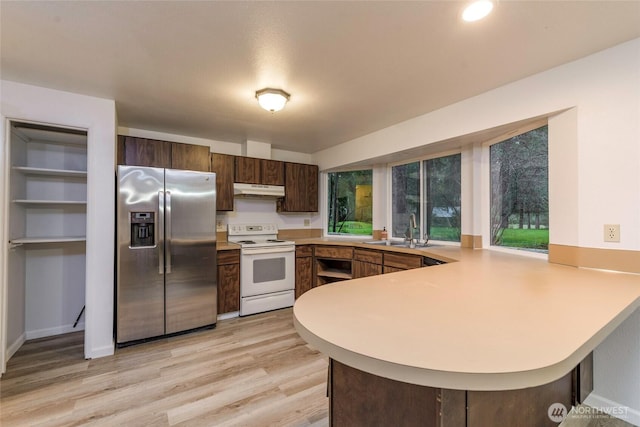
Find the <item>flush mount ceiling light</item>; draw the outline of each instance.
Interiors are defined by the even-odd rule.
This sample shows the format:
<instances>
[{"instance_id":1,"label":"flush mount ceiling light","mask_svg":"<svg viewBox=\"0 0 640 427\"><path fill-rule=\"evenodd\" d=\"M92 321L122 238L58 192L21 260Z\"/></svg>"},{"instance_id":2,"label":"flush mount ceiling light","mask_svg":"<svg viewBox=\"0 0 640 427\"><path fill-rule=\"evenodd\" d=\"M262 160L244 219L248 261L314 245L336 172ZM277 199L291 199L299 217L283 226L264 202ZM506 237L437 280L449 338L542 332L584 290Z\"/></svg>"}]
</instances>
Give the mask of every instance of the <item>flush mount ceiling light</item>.
<instances>
[{"instance_id":1,"label":"flush mount ceiling light","mask_svg":"<svg viewBox=\"0 0 640 427\"><path fill-rule=\"evenodd\" d=\"M266 88L256 92L256 98L260 106L264 109L268 111L273 112L279 111L283 109L290 96L287 92L279 89Z\"/></svg>"},{"instance_id":2,"label":"flush mount ceiling light","mask_svg":"<svg viewBox=\"0 0 640 427\"><path fill-rule=\"evenodd\" d=\"M485 17L492 11L493 7L493 1L489 0L478 0L468 5L464 10L462 15L462 19L468 22L471 22L479 20Z\"/></svg>"}]
</instances>

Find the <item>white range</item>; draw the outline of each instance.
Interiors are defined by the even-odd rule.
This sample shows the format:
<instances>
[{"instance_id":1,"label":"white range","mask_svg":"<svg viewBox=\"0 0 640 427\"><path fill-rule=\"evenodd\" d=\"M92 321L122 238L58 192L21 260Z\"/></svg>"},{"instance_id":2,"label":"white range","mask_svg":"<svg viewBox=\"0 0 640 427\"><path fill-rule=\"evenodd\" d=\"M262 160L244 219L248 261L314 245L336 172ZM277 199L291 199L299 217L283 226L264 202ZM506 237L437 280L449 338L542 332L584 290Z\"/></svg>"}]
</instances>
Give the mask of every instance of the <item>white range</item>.
<instances>
[{"instance_id":1,"label":"white range","mask_svg":"<svg viewBox=\"0 0 640 427\"><path fill-rule=\"evenodd\" d=\"M277 224L228 224L228 241L241 245L240 274L240 316L244 316L257 313L293 306L295 298L295 245L293 241L280 240L276 237L278 233Z\"/></svg>"}]
</instances>

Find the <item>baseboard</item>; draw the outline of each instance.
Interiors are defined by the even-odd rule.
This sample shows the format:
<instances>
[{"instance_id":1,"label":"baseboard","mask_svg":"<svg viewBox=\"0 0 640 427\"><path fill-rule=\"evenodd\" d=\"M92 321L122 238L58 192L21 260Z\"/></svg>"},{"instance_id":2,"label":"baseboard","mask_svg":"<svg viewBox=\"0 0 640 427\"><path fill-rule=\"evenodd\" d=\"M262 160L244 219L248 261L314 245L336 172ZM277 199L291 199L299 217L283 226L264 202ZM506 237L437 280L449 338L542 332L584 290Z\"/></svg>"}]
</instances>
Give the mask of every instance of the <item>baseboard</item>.
<instances>
[{"instance_id":1,"label":"baseboard","mask_svg":"<svg viewBox=\"0 0 640 427\"><path fill-rule=\"evenodd\" d=\"M628 407L600 396L592 391L586 398L583 403L599 410L611 416L632 424L640 427L640 410Z\"/></svg>"},{"instance_id":2,"label":"baseboard","mask_svg":"<svg viewBox=\"0 0 640 427\"><path fill-rule=\"evenodd\" d=\"M48 328L30 331L26 331L26 340L28 340L63 334L72 332L83 331L84 329L84 322L79 322L74 329L73 324L59 326L51 328Z\"/></svg>"},{"instance_id":3,"label":"baseboard","mask_svg":"<svg viewBox=\"0 0 640 427\"><path fill-rule=\"evenodd\" d=\"M217 320L223 320L230 319L234 318L239 317L239 311L233 311L235 312L230 312L221 314L217 316Z\"/></svg>"},{"instance_id":4,"label":"baseboard","mask_svg":"<svg viewBox=\"0 0 640 427\"><path fill-rule=\"evenodd\" d=\"M25 333L24 333L18 337L10 346L8 346L6 354L6 361L8 361L19 349L24 343L25 342L27 338Z\"/></svg>"},{"instance_id":5,"label":"baseboard","mask_svg":"<svg viewBox=\"0 0 640 427\"><path fill-rule=\"evenodd\" d=\"M110 345L97 348L89 350L85 348L85 359L92 359L104 357L113 355L115 352L115 344L113 343Z\"/></svg>"}]
</instances>

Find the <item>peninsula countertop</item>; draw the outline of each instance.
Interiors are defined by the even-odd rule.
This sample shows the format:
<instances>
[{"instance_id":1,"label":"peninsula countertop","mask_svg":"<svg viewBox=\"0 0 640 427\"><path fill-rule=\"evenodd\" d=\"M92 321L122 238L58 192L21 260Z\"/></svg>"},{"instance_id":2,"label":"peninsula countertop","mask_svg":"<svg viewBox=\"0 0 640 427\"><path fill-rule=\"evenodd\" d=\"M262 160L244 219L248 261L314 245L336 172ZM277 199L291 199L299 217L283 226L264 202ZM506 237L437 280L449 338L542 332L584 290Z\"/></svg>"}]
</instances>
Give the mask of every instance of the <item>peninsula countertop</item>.
<instances>
[{"instance_id":1,"label":"peninsula countertop","mask_svg":"<svg viewBox=\"0 0 640 427\"><path fill-rule=\"evenodd\" d=\"M640 275L575 268L549 263L545 260L488 250L475 250L444 246L420 250L427 256L454 261L446 264L323 285L304 293L294 304L294 323L299 334L312 346L339 362L382 377L425 386L470 390L505 390L531 387L549 383L568 373L580 362L640 305ZM334 244L323 239L309 239L307 243Z\"/></svg>"}]
</instances>

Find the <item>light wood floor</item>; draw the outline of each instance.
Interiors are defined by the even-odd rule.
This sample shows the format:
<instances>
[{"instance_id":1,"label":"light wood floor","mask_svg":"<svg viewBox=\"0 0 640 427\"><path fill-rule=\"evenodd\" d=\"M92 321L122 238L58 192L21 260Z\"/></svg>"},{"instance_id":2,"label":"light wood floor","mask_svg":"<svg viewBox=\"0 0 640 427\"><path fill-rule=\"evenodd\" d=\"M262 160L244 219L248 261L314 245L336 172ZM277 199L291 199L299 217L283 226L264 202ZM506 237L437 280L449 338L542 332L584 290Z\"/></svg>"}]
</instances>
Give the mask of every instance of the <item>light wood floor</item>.
<instances>
[{"instance_id":1,"label":"light wood floor","mask_svg":"<svg viewBox=\"0 0 640 427\"><path fill-rule=\"evenodd\" d=\"M326 397L327 358L306 345L293 329L291 308L243 318L219 321L216 329L170 338L117 350L114 356L90 360L83 359L83 332L27 342L12 358L0 382L0 425L4 427L15 426L75 426L79 425L144 426L328 426L328 401Z\"/></svg>"},{"instance_id":2,"label":"light wood floor","mask_svg":"<svg viewBox=\"0 0 640 427\"><path fill-rule=\"evenodd\" d=\"M7 371L0 381L0 426L225 426L328 426L328 401L326 397L327 358L306 345L293 329L291 308L278 311L218 322L216 329L170 338L117 350L114 356L86 361L83 357L83 332L35 340L26 343L8 363ZM569 416L560 427L624 427L632 425L607 416L587 419Z\"/></svg>"}]
</instances>

